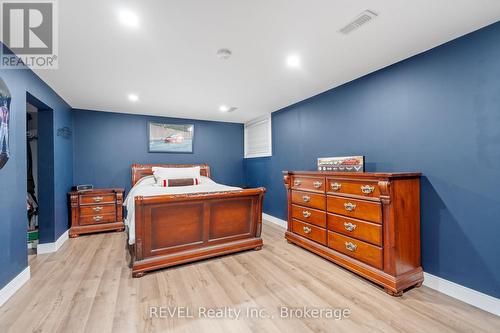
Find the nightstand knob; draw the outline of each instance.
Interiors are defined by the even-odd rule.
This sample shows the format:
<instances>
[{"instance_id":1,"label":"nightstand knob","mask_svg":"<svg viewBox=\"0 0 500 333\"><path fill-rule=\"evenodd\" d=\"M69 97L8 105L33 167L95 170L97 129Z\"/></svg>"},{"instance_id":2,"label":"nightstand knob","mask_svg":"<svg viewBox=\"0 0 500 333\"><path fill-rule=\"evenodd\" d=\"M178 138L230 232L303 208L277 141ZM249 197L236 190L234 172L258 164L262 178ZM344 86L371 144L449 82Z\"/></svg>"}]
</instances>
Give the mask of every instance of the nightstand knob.
<instances>
[{"instance_id":1,"label":"nightstand knob","mask_svg":"<svg viewBox=\"0 0 500 333\"><path fill-rule=\"evenodd\" d=\"M301 181L299 180L294 180L294 186L300 186L301 185Z\"/></svg>"},{"instance_id":2,"label":"nightstand knob","mask_svg":"<svg viewBox=\"0 0 500 333\"><path fill-rule=\"evenodd\" d=\"M94 216L93 219L95 221L101 221L103 218L103 216Z\"/></svg>"},{"instance_id":3,"label":"nightstand knob","mask_svg":"<svg viewBox=\"0 0 500 333\"><path fill-rule=\"evenodd\" d=\"M92 208L94 212L98 212L102 211L103 207L97 206L99 207L96 207Z\"/></svg>"},{"instance_id":4,"label":"nightstand knob","mask_svg":"<svg viewBox=\"0 0 500 333\"><path fill-rule=\"evenodd\" d=\"M101 196L97 197L95 197L92 199L96 202L101 202L103 199L103 197Z\"/></svg>"},{"instance_id":5,"label":"nightstand knob","mask_svg":"<svg viewBox=\"0 0 500 333\"><path fill-rule=\"evenodd\" d=\"M310 227L304 226L303 229L304 233L308 234L311 233L312 229Z\"/></svg>"},{"instance_id":6,"label":"nightstand knob","mask_svg":"<svg viewBox=\"0 0 500 333\"><path fill-rule=\"evenodd\" d=\"M307 211L303 211L302 213L304 218L309 218L311 216L311 212Z\"/></svg>"},{"instance_id":7,"label":"nightstand knob","mask_svg":"<svg viewBox=\"0 0 500 333\"><path fill-rule=\"evenodd\" d=\"M311 200L310 196L304 195L302 198L304 202L309 202Z\"/></svg>"}]
</instances>

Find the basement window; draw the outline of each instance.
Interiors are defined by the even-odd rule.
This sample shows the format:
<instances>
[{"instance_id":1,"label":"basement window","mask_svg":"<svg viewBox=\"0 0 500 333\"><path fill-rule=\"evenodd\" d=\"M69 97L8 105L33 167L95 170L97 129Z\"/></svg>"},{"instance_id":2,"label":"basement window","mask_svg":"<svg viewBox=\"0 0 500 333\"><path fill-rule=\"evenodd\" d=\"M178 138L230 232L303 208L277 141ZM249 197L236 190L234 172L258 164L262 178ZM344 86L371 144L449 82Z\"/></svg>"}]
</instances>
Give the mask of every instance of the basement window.
<instances>
[{"instance_id":1,"label":"basement window","mask_svg":"<svg viewBox=\"0 0 500 333\"><path fill-rule=\"evenodd\" d=\"M266 116L255 119L244 124L244 158L252 158L272 156L272 136L271 115L266 115Z\"/></svg>"}]
</instances>

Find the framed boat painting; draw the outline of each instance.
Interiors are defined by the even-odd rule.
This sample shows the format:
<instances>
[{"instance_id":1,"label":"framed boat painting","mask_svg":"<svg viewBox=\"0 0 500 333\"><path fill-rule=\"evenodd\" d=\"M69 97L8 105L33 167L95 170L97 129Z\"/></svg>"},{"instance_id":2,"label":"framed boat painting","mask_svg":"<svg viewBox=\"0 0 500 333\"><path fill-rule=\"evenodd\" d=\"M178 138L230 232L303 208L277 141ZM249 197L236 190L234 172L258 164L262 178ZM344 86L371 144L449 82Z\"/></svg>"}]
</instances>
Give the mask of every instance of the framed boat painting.
<instances>
[{"instance_id":1,"label":"framed boat painting","mask_svg":"<svg viewBox=\"0 0 500 333\"><path fill-rule=\"evenodd\" d=\"M194 124L169 124L149 122L148 126L149 140L149 153L193 153L194 133Z\"/></svg>"}]
</instances>

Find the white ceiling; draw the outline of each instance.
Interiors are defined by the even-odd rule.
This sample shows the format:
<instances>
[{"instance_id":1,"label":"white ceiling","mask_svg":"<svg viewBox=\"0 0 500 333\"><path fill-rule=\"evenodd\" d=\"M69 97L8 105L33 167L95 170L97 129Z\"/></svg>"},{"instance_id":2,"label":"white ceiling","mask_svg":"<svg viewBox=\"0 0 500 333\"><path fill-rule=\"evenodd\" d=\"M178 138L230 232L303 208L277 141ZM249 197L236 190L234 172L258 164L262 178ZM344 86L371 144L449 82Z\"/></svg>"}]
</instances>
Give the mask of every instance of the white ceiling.
<instances>
[{"instance_id":1,"label":"white ceiling","mask_svg":"<svg viewBox=\"0 0 500 333\"><path fill-rule=\"evenodd\" d=\"M482 27L500 20L500 0L426 0L412 1L390 0L180 0L176 1L156 0L141 1L59 0L59 70L41 70L35 71L74 108L236 122L244 122L266 113L274 111L424 51ZM367 8L380 14L375 20L346 36L336 32ZM123 26L117 18L117 12L124 8L134 10L140 18L136 29ZM300 55L303 68L292 70L286 67L284 58L291 53ZM219 48L229 48L234 54L228 61L218 59L215 54ZM223 113L218 110L220 104L239 107L234 113ZM139 94L140 102L132 103L126 98L129 93Z\"/></svg>"}]
</instances>

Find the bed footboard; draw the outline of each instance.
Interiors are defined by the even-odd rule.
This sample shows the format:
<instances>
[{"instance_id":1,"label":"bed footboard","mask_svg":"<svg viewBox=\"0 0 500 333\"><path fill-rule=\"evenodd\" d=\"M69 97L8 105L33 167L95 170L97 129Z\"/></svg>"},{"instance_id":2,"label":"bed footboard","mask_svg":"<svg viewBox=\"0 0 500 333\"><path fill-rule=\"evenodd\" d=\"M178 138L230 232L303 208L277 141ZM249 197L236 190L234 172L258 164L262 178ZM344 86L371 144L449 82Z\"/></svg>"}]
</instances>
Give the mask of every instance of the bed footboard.
<instances>
[{"instance_id":1,"label":"bed footboard","mask_svg":"<svg viewBox=\"0 0 500 333\"><path fill-rule=\"evenodd\" d=\"M245 250L262 248L263 243L261 238L262 216L262 205L265 188L256 188L227 192L187 194L183 195L167 195L135 198L135 241L132 262L132 271L133 277L143 276L145 272L198 260Z\"/></svg>"}]
</instances>

